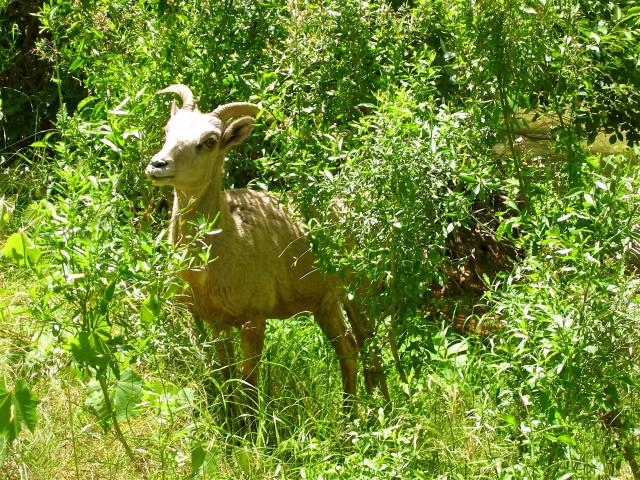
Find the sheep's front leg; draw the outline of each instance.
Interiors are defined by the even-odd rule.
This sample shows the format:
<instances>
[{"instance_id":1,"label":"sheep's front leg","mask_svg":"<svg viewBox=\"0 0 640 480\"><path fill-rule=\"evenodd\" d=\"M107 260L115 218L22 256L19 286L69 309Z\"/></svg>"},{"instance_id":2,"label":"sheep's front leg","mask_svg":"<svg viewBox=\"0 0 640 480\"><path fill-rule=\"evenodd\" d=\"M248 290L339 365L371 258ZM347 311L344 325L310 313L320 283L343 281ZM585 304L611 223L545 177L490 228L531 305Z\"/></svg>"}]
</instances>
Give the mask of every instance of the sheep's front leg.
<instances>
[{"instance_id":1,"label":"sheep's front leg","mask_svg":"<svg viewBox=\"0 0 640 480\"><path fill-rule=\"evenodd\" d=\"M259 368L259 362L261 357L264 344L265 326L265 319L254 319L244 322L240 328L240 341L244 356L242 369L243 373L243 378L247 385L248 397L251 407L257 407L257 392Z\"/></svg>"},{"instance_id":2,"label":"sheep's front leg","mask_svg":"<svg viewBox=\"0 0 640 480\"><path fill-rule=\"evenodd\" d=\"M218 329L216 332L216 339L215 344L219 359L221 373L225 382L229 382L234 377L235 359L233 344L229 329Z\"/></svg>"},{"instance_id":3,"label":"sheep's front leg","mask_svg":"<svg viewBox=\"0 0 640 480\"><path fill-rule=\"evenodd\" d=\"M373 326L369 319L363 314L359 310L352 302L345 302L344 304L352 329L357 341L362 360L365 385L368 393L372 395L376 386L379 388L387 403L391 402L390 396L384 373L384 369L380 352L378 346L369 344L373 337Z\"/></svg>"},{"instance_id":4,"label":"sheep's front leg","mask_svg":"<svg viewBox=\"0 0 640 480\"><path fill-rule=\"evenodd\" d=\"M223 401L225 411L233 429L239 412L236 395L237 383L233 381L236 368L235 357L232 339L229 328L223 328L214 325L214 331L216 335L215 345L219 359L219 372L221 373L223 381L222 387Z\"/></svg>"}]
</instances>

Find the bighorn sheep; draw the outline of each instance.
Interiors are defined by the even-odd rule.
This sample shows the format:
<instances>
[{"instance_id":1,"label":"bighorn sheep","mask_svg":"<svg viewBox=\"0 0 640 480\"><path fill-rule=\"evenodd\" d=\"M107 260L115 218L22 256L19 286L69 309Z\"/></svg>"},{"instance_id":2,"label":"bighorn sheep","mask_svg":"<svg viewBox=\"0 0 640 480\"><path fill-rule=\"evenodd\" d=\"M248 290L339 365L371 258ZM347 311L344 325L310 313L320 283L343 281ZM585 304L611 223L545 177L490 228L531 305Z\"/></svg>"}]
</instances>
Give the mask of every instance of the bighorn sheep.
<instances>
[{"instance_id":1,"label":"bighorn sheep","mask_svg":"<svg viewBox=\"0 0 640 480\"><path fill-rule=\"evenodd\" d=\"M340 302L340 288L336 279L321 273L314 264L315 260L304 230L283 210L272 196L263 192L244 189L223 190L223 167L225 155L229 149L243 142L251 134L259 107L248 103L232 103L220 106L209 114L198 111L191 89L178 83L157 93L174 93L182 98L182 106L179 110L172 101L171 117L165 128L165 142L161 150L153 156L146 170L147 177L157 185L168 185L174 187L174 201L170 224L169 241L175 244L189 243L189 227L199 214L211 223L217 216L216 227L221 230L218 234L207 236L204 241L211 247L214 260L203 268L183 271L181 275L189 284L195 314L206 320L221 339L218 343L218 353L223 367L228 366L233 354L229 333L231 327L239 328L241 345L244 355L242 370L244 381L255 387L258 378L258 364L263 347L266 318L286 319L302 312L312 312L315 319L334 347L340 363L345 401L355 392L359 349L353 335L346 326ZM223 368L226 378L230 376L228 368ZM251 398L255 403L255 388Z\"/></svg>"}]
</instances>

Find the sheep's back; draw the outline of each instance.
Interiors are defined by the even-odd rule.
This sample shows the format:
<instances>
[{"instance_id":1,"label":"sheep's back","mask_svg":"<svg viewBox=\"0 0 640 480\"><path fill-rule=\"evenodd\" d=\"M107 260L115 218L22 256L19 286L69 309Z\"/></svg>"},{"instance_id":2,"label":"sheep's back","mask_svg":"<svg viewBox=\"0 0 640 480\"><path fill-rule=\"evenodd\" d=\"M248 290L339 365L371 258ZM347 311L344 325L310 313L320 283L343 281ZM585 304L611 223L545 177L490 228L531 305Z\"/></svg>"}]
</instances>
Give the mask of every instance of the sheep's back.
<instances>
[{"instance_id":1,"label":"sheep's back","mask_svg":"<svg viewBox=\"0 0 640 480\"><path fill-rule=\"evenodd\" d=\"M277 199L268 193L245 189L225 190L225 198L236 229L234 236L221 233L221 242L215 243L213 253L217 258L211 265L212 273L206 287L213 303L226 310L227 316L262 315L273 318L287 318L303 311L313 311L330 296L335 296L333 285L317 268L305 230L292 219L291 215Z\"/></svg>"}]
</instances>

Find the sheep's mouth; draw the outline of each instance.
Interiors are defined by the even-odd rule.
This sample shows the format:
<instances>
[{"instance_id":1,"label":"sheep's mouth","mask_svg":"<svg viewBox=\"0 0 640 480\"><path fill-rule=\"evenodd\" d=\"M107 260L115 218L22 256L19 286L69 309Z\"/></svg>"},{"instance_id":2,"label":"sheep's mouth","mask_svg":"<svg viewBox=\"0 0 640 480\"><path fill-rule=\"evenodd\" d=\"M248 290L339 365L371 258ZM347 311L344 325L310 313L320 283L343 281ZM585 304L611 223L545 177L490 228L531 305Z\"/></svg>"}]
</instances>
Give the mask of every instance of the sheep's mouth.
<instances>
[{"instance_id":1,"label":"sheep's mouth","mask_svg":"<svg viewBox=\"0 0 640 480\"><path fill-rule=\"evenodd\" d=\"M174 178L174 175L163 175L159 173L151 173L147 172L146 174L147 178L153 182L155 184L164 184Z\"/></svg>"},{"instance_id":2,"label":"sheep's mouth","mask_svg":"<svg viewBox=\"0 0 640 480\"><path fill-rule=\"evenodd\" d=\"M149 165L145 171L147 178L154 182L160 182L172 179L175 175L174 174L173 169L161 168L155 168Z\"/></svg>"}]
</instances>

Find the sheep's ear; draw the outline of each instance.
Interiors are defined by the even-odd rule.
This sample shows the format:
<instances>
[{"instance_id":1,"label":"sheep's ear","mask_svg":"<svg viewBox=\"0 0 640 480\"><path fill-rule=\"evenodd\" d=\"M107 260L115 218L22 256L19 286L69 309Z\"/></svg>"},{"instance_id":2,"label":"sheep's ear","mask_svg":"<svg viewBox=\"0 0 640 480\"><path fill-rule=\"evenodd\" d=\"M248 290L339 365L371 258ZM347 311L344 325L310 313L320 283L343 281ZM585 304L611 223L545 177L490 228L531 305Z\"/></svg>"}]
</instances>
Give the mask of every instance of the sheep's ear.
<instances>
[{"instance_id":1,"label":"sheep's ear","mask_svg":"<svg viewBox=\"0 0 640 480\"><path fill-rule=\"evenodd\" d=\"M238 119L228 125L223 134L221 144L222 148L227 149L243 142L251 133L254 127L254 118L247 116Z\"/></svg>"},{"instance_id":2,"label":"sheep's ear","mask_svg":"<svg viewBox=\"0 0 640 480\"><path fill-rule=\"evenodd\" d=\"M171 116L173 116L177 113L178 109L177 105L176 100L172 100L171 103Z\"/></svg>"}]
</instances>

